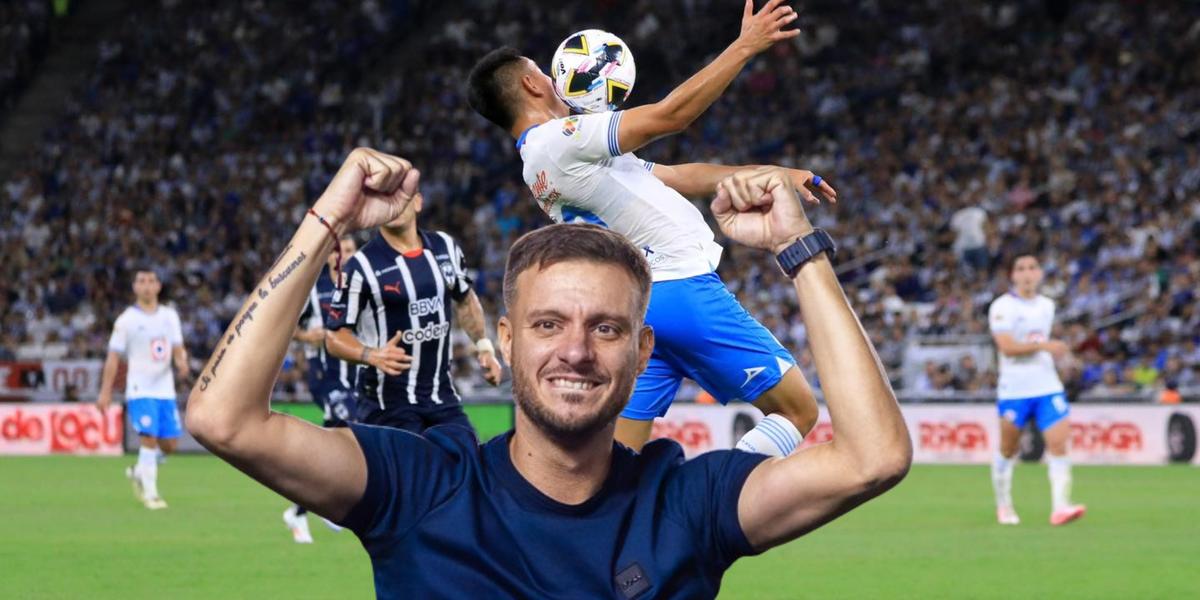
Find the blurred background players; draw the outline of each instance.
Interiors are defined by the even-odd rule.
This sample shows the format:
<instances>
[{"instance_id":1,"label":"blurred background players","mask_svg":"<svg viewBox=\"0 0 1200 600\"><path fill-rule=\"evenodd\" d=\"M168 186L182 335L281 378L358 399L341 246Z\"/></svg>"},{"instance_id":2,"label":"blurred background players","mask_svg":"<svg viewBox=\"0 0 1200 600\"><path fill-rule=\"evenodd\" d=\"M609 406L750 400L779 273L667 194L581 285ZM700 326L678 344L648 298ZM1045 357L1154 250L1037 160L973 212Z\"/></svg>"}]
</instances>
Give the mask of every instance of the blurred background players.
<instances>
[{"instance_id":1,"label":"blurred background players","mask_svg":"<svg viewBox=\"0 0 1200 600\"><path fill-rule=\"evenodd\" d=\"M125 402L128 418L139 436L140 447L136 464L126 469L126 475L132 482L135 495L147 508L154 510L166 508L167 504L160 496L157 485L158 461L161 453L168 454L175 450L182 428L176 401L175 384L171 370L173 362L178 377L184 381L189 375L188 357L183 340L179 316L173 308L160 305L158 298L162 285L156 272L149 268L139 268L135 273L133 289L137 301L122 312L115 322L109 343L97 404L102 411L112 404L112 391L122 357L127 363Z\"/></svg>"},{"instance_id":2,"label":"blurred background players","mask_svg":"<svg viewBox=\"0 0 1200 600\"><path fill-rule=\"evenodd\" d=\"M358 420L370 424L394 427L419 433L434 425L455 424L471 427L450 377L452 315L457 314L462 328L475 344L477 359L487 381L493 385L500 383L501 369L492 343L486 334L486 318L465 266L462 251L456 241L445 232L420 230L416 218L424 205L420 193L397 218L379 228L378 234L348 260L340 290L335 294L325 339L327 351L337 358L369 367L361 370L357 383ZM453 313L446 301L453 301Z\"/></svg>"},{"instance_id":3,"label":"blurred background players","mask_svg":"<svg viewBox=\"0 0 1200 600\"><path fill-rule=\"evenodd\" d=\"M1055 360L1068 355L1069 349L1064 342L1050 338L1055 312L1054 301L1038 292L1044 273L1035 256L1026 253L1015 256L1010 269L1012 289L992 302L988 313L990 329L999 354L999 374L997 397L1000 422L1000 452L993 465L992 474L999 524L1018 525L1020 521L1014 507L1011 494L1013 469L1021 431L1032 416L1045 439L1052 496L1051 525L1063 525L1084 515L1086 507L1070 503L1071 467L1067 454L1070 431L1067 419L1069 412L1064 387L1056 371Z\"/></svg>"},{"instance_id":4,"label":"blurred background players","mask_svg":"<svg viewBox=\"0 0 1200 600\"><path fill-rule=\"evenodd\" d=\"M355 405L353 393L358 368L330 355L325 348L325 321L329 319L332 300L337 288L336 278L344 264L357 251L357 244L352 236L344 236L339 240L340 250L330 253L325 269L321 271L301 315L294 339L305 344L304 351L308 362L306 376L313 400L322 410L324 427L343 427L355 417ZM313 543L307 520L307 509L295 503L284 512L283 519L297 543ZM325 519L326 526L335 531L342 529Z\"/></svg>"}]
</instances>

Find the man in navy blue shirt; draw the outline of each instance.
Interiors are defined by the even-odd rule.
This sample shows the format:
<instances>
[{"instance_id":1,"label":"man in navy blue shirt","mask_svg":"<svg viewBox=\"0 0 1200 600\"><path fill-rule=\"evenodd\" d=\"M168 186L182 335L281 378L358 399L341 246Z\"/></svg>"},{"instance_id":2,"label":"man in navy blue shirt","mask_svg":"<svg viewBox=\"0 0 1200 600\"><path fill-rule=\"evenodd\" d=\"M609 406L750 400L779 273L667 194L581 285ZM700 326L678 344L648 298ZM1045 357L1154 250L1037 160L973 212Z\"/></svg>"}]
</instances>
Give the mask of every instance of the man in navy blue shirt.
<instances>
[{"instance_id":1,"label":"man in navy blue shirt","mask_svg":"<svg viewBox=\"0 0 1200 600\"><path fill-rule=\"evenodd\" d=\"M272 489L348 526L359 535L372 560L378 598L714 598L724 571L736 560L799 537L891 487L905 475L911 460L911 443L892 390L870 342L844 296L827 255L828 237L812 228L785 173L772 167L741 171L722 182L711 208L723 232L735 242L776 252L795 286L835 433L835 441L776 458L736 451L714 451L688 462L672 440L653 441L638 454L613 442L614 424L651 352L654 332L643 324L650 286L649 267L639 251L618 234L590 225L552 225L524 236L510 251L504 286L507 314L498 324L500 347L513 368L516 429L479 447L468 429L455 425L432 427L423 434L363 425L324 430L269 410L270 387L287 347L288 331L277 325L294 322L324 255L342 232L374 226L394 218L415 196L418 173L404 160L367 149L354 150L245 306L190 395L187 427L207 448Z\"/></svg>"}]
</instances>

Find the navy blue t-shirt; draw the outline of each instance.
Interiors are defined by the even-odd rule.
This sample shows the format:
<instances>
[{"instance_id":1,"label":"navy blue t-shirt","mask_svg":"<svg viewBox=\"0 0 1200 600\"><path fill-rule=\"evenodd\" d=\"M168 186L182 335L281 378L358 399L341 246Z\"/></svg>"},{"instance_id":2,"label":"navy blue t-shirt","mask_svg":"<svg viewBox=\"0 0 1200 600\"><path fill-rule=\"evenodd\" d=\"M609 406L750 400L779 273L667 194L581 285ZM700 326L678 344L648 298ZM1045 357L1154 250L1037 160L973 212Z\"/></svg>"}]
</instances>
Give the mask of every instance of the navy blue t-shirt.
<instances>
[{"instance_id":1,"label":"navy blue t-shirt","mask_svg":"<svg viewBox=\"0 0 1200 600\"><path fill-rule=\"evenodd\" d=\"M343 522L358 535L371 558L377 598L405 598L711 598L716 596L723 573L737 558L755 553L741 529L737 514L738 498L747 476L767 456L736 451L713 451L686 462L679 444L665 439L652 442L639 454L615 443L612 468L599 493L580 505L564 505L544 495L524 479L511 463L508 446L512 433L500 435L481 447L470 430L456 426L433 427L421 435L394 429L351 424L368 463L368 483L363 497Z\"/></svg>"}]
</instances>

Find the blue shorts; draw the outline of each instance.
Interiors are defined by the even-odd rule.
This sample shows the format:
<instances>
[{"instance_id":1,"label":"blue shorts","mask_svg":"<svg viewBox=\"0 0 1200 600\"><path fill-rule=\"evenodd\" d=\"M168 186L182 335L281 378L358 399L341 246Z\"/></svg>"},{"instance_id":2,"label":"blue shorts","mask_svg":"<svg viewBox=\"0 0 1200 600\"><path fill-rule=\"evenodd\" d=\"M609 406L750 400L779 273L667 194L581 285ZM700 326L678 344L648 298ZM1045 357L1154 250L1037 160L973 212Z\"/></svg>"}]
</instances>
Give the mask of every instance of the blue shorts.
<instances>
[{"instance_id":1,"label":"blue shorts","mask_svg":"<svg viewBox=\"0 0 1200 600\"><path fill-rule=\"evenodd\" d=\"M160 438L179 438L182 433L181 421L175 399L149 398L134 398L126 401L126 411L134 429L139 435Z\"/></svg>"},{"instance_id":2,"label":"blue shorts","mask_svg":"<svg viewBox=\"0 0 1200 600\"><path fill-rule=\"evenodd\" d=\"M736 399L752 402L779 382L786 371L794 365L794 359L775 337L743 308L714 272L685 279L653 283L646 321L655 332L655 346L646 370L638 379L633 395L621 416L636 420L650 420L666 414L684 377L692 379L723 404Z\"/></svg>"},{"instance_id":3,"label":"blue shorts","mask_svg":"<svg viewBox=\"0 0 1200 600\"><path fill-rule=\"evenodd\" d=\"M363 402L359 405L358 422L372 425L395 428L419 434L432 427L446 425L456 425L465 427L475 433L475 429L466 415L461 404L436 405L432 406L420 405L407 405L396 408L380 409L378 403Z\"/></svg>"},{"instance_id":4,"label":"blue shorts","mask_svg":"<svg viewBox=\"0 0 1200 600\"><path fill-rule=\"evenodd\" d=\"M1069 406L1064 392L1057 392L1052 394L1036 397L1020 399L1007 399L998 401L998 412L1000 417L1011 422L1018 428L1023 428L1032 414L1036 416L1036 422L1038 429L1044 431L1056 424L1069 414Z\"/></svg>"}]
</instances>

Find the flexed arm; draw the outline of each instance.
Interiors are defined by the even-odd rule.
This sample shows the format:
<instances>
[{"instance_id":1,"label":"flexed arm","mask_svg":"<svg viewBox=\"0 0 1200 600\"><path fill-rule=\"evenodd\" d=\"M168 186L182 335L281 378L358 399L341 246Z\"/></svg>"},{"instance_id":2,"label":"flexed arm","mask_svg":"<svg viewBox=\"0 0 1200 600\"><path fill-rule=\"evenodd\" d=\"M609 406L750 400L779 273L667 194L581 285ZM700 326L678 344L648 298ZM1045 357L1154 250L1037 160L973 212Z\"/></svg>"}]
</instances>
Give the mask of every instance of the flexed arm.
<instances>
[{"instance_id":1,"label":"flexed arm","mask_svg":"<svg viewBox=\"0 0 1200 600\"><path fill-rule=\"evenodd\" d=\"M906 474L912 459L911 442L891 386L871 342L849 304L827 255L819 254L791 274L834 430L834 441L763 462L750 474L741 492L738 507L739 521L747 538L756 549L768 548L801 536L897 484ZM740 173L722 182L711 208L723 232L737 242L778 253L813 230L785 173L776 168L762 168Z\"/></svg>"},{"instance_id":2,"label":"flexed arm","mask_svg":"<svg viewBox=\"0 0 1200 600\"><path fill-rule=\"evenodd\" d=\"M381 224L398 216L415 194L419 174L407 161L368 149L354 149L312 210L319 216L306 215L292 239L245 302L211 356L189 398L186 419L188 429L206 448L280 494L329 518L341 519L364 493L367 475L365 458L353 434L346 430L327 430L270 410L270 394L306 298L338 237L344 233Z\"/></svg>"}]
</instances>

